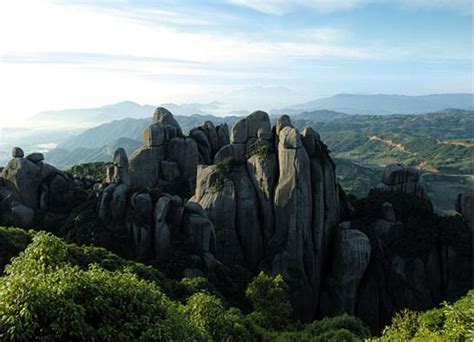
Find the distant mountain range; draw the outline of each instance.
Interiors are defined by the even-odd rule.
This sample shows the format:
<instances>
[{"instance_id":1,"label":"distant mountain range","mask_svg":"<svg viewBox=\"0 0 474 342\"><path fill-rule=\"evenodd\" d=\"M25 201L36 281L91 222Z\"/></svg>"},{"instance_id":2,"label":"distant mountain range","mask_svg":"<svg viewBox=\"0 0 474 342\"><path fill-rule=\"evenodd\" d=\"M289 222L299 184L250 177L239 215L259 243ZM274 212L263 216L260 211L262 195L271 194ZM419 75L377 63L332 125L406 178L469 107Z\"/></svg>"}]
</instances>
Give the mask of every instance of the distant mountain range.
<instances>
[{"instance_id":1,"label":"distant mountain range","mask_svg":"<svg viewBox=\"0 0 474 342\"><path fill-rule=\"evenodd\" d=\"M341 94L279 109L272 110L272 113L277 114L283 113L292 114L317 110L329 110L351 114L385 115L388 114L417 114L441 111L448 108L454 108L468 110L473 110L474 94L438 94L419 96L393 95L385 94L367 95Z\"/></svg>"},{"instance_id":2,"label":"distant mountain range","mask_svg":"<svg viewBox=\"0 0 474 342\"><path fill-rule=\"evenodd\" d=\"M466 110L473 110L474 94L439 94L419 96L393 95L384 94L370 95L340 94L333 96L295 105L291 105L278 109L270 110L270 114L289 114L293 115L308 112L325 110L349 114L364 114L375 115L398 114L417 114L440 111L449 108L454 108ZM131 118L135 119L151 117L156 106L142 105L129 101L122 102L97 108L56 110L38 113L34 118L34 122L45 123L67 127L78 127L89 128L105 123L126 118ZM209 103L188 103L182 104L166 103L161 105L169 110L175 115L181 116L202 115L246 115L250 112L243 107L250 106L253 110L265 108L265 103L262 108L252 108L257 104L248 104L241 93L242 108L236 102L230 107L225 103L216 101ZM241 97L228 97L229 101L235 101ZM226 111L226 108L233 108L235 109Z\"/></svg>"},{"instance_id":3,"label":"distant mountain range","mask_svg":"<svg viewBox=\"0 0 474 342\"><path fill-rule=\"evenodd\" d=\"M70 109L40 112L34 118L35 122L45 123L49 123L53 125L68 126L93 127L105 123L126 118L138 119L151 117L156 106L146 105L141 105L131 101L125 101L96 108L76 109ZM159 105L166 108L176 115L187 116L195 114L204 115L215 112L221 103L218 102L212 102L208 104L192 103L179 105L172 103L167 103Z\"/></svg>"},{"instance_id":4,"label":"distant mountain range","mask_svg":"<svg viewBox=\"0 0 474 342\"><path fill-rule=\"evenodd\" d=\"M46 161L64 169L76 164L85 162L106 161L110 160L116 148L123 147L129 155L142 144L142 135L143 131L151 122L151 117L138 119L128 118L116 120L86 130L80 134L69 138L60 144L54 149L45 153ZM184 131L187 135L189 130L194 127L205 121L209 120L216 124L227 122L231 128L239 118L238 116L218 117L210 115L203 115L195 114L190 116L186 116L174 115Z\"/></svg>"}]
</instances>

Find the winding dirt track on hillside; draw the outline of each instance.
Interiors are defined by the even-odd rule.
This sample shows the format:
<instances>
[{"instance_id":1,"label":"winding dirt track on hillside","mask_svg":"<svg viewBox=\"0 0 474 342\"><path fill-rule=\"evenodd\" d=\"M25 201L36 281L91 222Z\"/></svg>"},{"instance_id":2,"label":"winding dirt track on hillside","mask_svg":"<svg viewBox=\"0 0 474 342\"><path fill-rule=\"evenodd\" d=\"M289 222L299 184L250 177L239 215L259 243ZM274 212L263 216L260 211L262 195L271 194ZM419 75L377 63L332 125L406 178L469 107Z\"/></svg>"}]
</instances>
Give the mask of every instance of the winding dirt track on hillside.
<instances>
[{"instance_id":1,"label":"winding dirt track on hillside","mask_svg":"<svg viewBox=\"0 0 474 342\"><path fill-rule=\"evenodd\" d=\"M474 147L474 143L470 143L463 141L443 141L439 142L442 144L447 144L451 145L462 146L470 148Z\"/></svg>"},{"instance_id":2,"label":"winding dirt track on hillside","mask_svg":"<svg viewBox=\"0 0 474 342\"><path fill-rule=\"evenodd\" d=\"M396 143L392 140L382 139L381 137L377 136L374 135L374 136L369 137L369 140L374 141L378 141L384 144L385 145L395 149L399 151L410 155L411 156L416 156L417 154L406 150L404 146L400 144Z\"/></svg>"}]
</instances>

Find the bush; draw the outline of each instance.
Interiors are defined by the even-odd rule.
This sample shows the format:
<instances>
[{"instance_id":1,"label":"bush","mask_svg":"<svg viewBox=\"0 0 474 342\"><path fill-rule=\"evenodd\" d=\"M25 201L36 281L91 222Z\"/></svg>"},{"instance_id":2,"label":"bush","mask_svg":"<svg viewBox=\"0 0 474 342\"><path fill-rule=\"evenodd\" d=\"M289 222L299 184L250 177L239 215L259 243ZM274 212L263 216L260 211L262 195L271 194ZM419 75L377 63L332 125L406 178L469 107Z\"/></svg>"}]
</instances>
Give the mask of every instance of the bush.
<instances>
[{"instance_id":1,"label":"bush","mask_svg":"<svg viewBox=\"0 0 474 342\"><path fill-rule=\"evenodd\" d=\"M288 287L280 274L273 277L261 272L249 285L246 291L246 295L252 303L255 310L251 315L254 320L261 326L267 329L276 330L281 330L289 324L292 313L292 308L287 295Z\"/></svg>"},{"instance_id":2,"label":"bush","mask_svg":"<svg viewBox=\"0 0 474 342\"><path fill-rule=\"evenodd\" d=\"M269 148L268 146L264 144L260 144L260 145L253 146L247 154L246 157L249 158L255 155L259 156L259 157L263 158L267 157L267 156L269 152Z\"/></svg>"},{"instance_id":3,"label":"bush","mask_svg":"<svg viewBox=\"0 0 474 342\"><path fill-rule=\"evenodd\" d=\"M473 326L474 322L473 313L473 297L474 291L470 290L467 295L453 304L443 302L440 308L430 310L423 313L419 313L409 310L405 310L395 316L392 321L391 325L385 328L382 335L377 341L472 341L473 337Z\"/></svg>"},{"instance_id":4,"label":"bush","mask_svg":"<svg viewBox=\"0 0 474 342\"><path fill-rule=\"evenodd\" d=\"M4 271L5 266L10 262L11 258L17 256L20 252L24 250L31 241L34 235L34 231L27 231L19 228L9 227L0 227L0 273Z\"/></svg>"},{"instance_id":5,"label":"bush","mask_svg":"<svg viewBox=\"0 0 474 342\"><path fill-rule=\"evenodd\" d=\"M178 304L173 303L161 290L157 284L141 279L127 268L120 271L108 271L96 264L90 265L85 269L68 262L68 246L57 238L45 233L39 233L25 251L7 267L7 275L0 279L0 335L3 340L41 340L48 341L131 340L137 339L156 340L203 340L202 335L186 321L178 309Z\"/></svg>"},{"instance_id":6,"label":"bush","mask_svg":"<svg viewBox=\"0 0 474 342\"><path fill-rule=\"evenodd\" d=\"M277 333L272 333L271 341L308 341L325 342L330 341L334 342L347 341L362 341L367 339L370 335L369 329L357 318L346 315L325 318L321 321L317 321L299 328L294 331L289 331Z\"/></svg>"},{"instance_id":7,"label":"bush","mask_svg":"<svg viewBox=\"0 0 474 342\"><path fill-rule=\"evenodd\" d=\"M250 335L240 311L234 308L229 309L225 309L220 299L206 293L198 293L191 296L188 300L184 310L191 323L204 335L215 341L247 341L251 339Z\"/></svg>"}]
</instances>

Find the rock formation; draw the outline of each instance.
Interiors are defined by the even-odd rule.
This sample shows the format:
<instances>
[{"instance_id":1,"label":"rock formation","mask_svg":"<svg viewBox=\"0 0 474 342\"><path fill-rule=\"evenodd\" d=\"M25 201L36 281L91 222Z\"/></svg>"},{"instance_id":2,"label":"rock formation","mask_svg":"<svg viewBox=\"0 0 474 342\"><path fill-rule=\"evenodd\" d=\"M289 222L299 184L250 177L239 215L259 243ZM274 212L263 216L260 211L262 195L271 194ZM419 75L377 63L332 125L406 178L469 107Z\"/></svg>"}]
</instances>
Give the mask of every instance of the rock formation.
<instances>
[{"instance_id":1,"label":"rock formation","mask_svg":"<svg viewBox=\"0 0 474 342\"><path fill-rule=\"evenodd\" d=\"M460 213L473 230L474 228L474 209L473 211L474 203L473 198L472 191L468 191L470 192L459 193L455 204L455 208L458 213Z\"/></svg>"},{"instance_id":2,"label":"rock formation","mask_svg":"<svg viewBox=\"0 0 474 342\"><path fill-rule=\"evenodd\" d=\"M106 181L101 184L72 177L44 162L40 153L25 154L20 148L13 148L11 162L3 169L0 179L0 223L25 227L42 226L75 242L103 245L121 255L163 267L170 264L177 276L205 276L212 280L222 281L232 289L243 274L254 275L261 270L283 275L289 286L296 317L307 322L326 315L346 313L360 317L376 331L389 322L394 313L404 308L427 309L445 299L456 299L472 286L472 194L460 194L456 206L462 217L440 217L435 214L421 182L418 170L391 164L384 171L381 184L365 198L350 203L336 180L334 164L318 133L308 127L299 132L285 114L272 127L268 113L257 111L238 121L230 132L226 124L216 126L209 120L192 129L187 137L172 114L164 108L156 108L151 125L143 131L143 145L129 157L120 147L105 169Z\"/></svg>"},{"instance_id":3,"label":"rock formation","mask_svg":"<svg viewBox=\"0 0 474 342\"><path fill-rule=\"evenodd\" d=\"M420 179L420 172L418 169L411 167L406 167L400 164L392 164L385 167L382 176L382 182L378 185L374 191L386 192L389 191L408 194L417 196L421 198L427 198L426 189L423 183L419 181Z\"/></svg>"},{"instance_id":4,"label":"rock formation","mask_svg":"<svg viewBox=\"0 0 474 342\"><path fill-rule=\"evenodd\" d=\"M218 258L223 261L238 262L253 271L264 267L275 273L281 273L292 283L293 293L292 298L298 309L298 317L308 320L313 318L318 304L322 272L326 266L328 249L341 215L340 191L335 180L334 166L324 145L314 131L307 128L302 136L291 124L289 117L283 116L278 122L276 127L272 129L269 117L265 112L257 111L237 122L232 130L230 144L221 147L215 156L216 165L198 168L195 193L190 202L199 203L213 223L216 234Z\"/></svg>"},{"instance_id":5,"label":"rock formation","mask_svg":"<svg viewBox=\"0 0 474 342\"><path fill-rule=\"evenodd\" d=\"M0 179L0 201L2 209L2 218L3 224L16 225L21 227L30 228L34 225L47 226L54 221L64 219L63 215L68 214L73 207L78 204L80 188L72 177L50 165L43 162L44 156L40 153L33 153L26 156L21 148L15 147L12 151L12 159L1 172Z\"/></svg>"}]
</instances>

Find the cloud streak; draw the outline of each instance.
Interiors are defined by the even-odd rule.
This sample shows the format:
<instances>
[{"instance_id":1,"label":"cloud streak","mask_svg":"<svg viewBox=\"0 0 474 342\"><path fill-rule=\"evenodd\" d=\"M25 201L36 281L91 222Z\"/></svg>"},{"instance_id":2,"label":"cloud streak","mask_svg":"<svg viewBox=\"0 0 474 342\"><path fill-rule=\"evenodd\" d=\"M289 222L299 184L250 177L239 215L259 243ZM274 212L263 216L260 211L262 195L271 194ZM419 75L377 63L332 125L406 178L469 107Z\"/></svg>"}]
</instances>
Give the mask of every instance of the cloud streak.
<instances>
[{"instance_id":1,"label":"cloud streak","mask_svg":"<svg viewBox=\"0 0 474 342\"><path fill-rule=\"evenodd\" d=\"M371 4L383 4L394 5L408 9L448 9L458 11L466 15L472 15L472 0L267 0L263 1L257 0L227 0L231 4L251 9L265 14L274 15L284 15L299 9L309 9L324 13L328 13L340 11L345 11Z\"/></svg>"}]
</instances>

